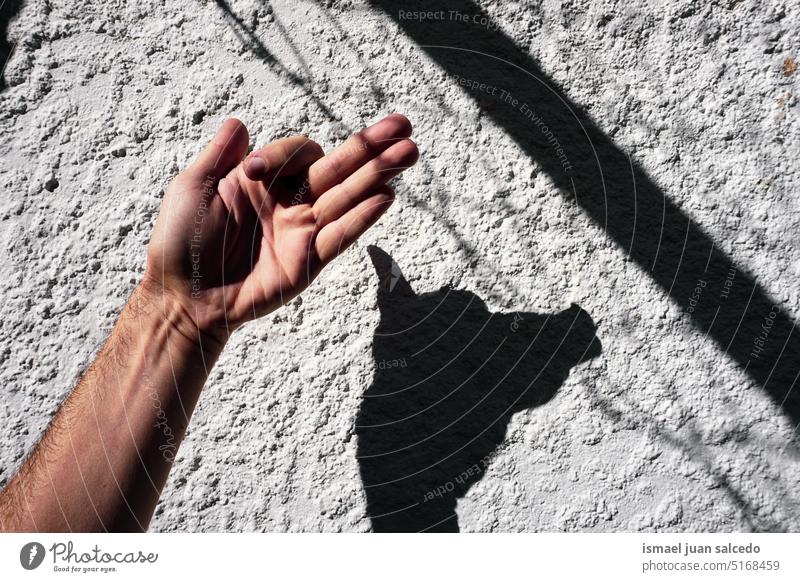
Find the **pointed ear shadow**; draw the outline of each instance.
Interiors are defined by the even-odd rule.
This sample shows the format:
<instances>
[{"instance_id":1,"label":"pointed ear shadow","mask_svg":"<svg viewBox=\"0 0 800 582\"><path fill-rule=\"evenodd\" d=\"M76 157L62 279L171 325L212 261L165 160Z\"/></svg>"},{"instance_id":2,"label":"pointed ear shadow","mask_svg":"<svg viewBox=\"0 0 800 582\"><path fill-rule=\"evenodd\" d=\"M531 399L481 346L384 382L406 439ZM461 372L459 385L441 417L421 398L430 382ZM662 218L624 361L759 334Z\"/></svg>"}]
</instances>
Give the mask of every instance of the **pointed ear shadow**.
<instances>
[{"instance_id":1,"label":"pointed ear shadow","mask_svg":"<svg viewBox=\"0 0 800 582\"><path fill-rule=\"evenodd\" d=\"M378 289L378 304L382 308L393 299L412 299L415 295L414 291L402 272L399 266L391 256L377 246L371 245L368 248L368 252L379 280Z\"/></svg>"},{"instance_id":2,"label":"pointed ear shadow","mask_svg":"<svg viewBox=\"0 0 800 582\"><path fill-rule=\"evenodd\" d=\"M540 406L551 400L575 366L601 353L595 325L588 313L575 304L561 313L541 314L527 312L493 313L475 292L448 287L424 293L415 292L392 257L374 245L368 251L378 277L377 294L381 317L373 339L374 377L364 394L356 420L357 456L373 531L458 531L455 504L484 475L498 446L504 441L512 414Z\"/></svg>"}]
</instances>

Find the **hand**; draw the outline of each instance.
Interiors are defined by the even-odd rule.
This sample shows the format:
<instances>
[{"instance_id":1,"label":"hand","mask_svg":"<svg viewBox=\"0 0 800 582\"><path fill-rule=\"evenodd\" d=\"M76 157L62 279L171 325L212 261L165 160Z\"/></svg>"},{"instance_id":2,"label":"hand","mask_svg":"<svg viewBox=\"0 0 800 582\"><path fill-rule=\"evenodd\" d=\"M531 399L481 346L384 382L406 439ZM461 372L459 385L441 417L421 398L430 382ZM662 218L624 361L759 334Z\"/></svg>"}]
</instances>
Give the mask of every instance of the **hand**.
<instances>
[{"instance_id":1,"label":"hand","mask_svg":"<svg viewBox=\"0 0 800 582\"><path fill-rule=\"evenodd\" d=\"M306 137L296 136L275 141L244 158L250 141L245 126L236 119L228 119L192 166L177 176L167 189L148 249L148 260L144 286L176 301L200 331L223 341L233 329L286 303L308 286L324 266L356 240L387 210L395 195L386 182L417 162L417 146L408 138L413 128L403 115L394 114L350 137L345 143L326 156L319 145Z\"/></svg>"}]
</instances>

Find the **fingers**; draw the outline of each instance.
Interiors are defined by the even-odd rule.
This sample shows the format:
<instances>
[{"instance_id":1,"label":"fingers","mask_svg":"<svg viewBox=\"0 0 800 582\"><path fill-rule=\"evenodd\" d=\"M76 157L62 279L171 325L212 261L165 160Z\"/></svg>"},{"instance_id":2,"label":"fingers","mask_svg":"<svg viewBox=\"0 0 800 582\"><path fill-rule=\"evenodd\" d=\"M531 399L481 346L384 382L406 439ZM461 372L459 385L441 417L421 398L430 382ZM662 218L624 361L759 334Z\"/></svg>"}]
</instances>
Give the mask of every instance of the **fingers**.
<instances>
[{"instance_id":1,"label":"fingers","mask_svg":"<svg viewBox=\"0 0 800 582\"><path fill-rule=\"evenodd\" d=\"M231 117L223 123L212 140L200 154L195 161L186 171L199 180L211 179L218 180L225 176L238 164L246 154L249 144L249 136L245 125L237 119Z\"/></svg>"},{"instance_id":2,"label":"fingers","mask_svg":"<svg viewBox=\"0 0 800 582\"><path fill-rule=\"evenodd\" d=\"M300 173L325 155L322 148L315 142L304 136L292 136L271 142L259 150L252 152L244 162L244 168L245 174L249 179L257 181L268 181L280 176L290 176Z\"/></svg>"},{"instance_id":3,"label":"fingers","mask_svg":"<svg viewBox=\"0 0 800 582\"><path fill-rule=\"evenodd\" d=\"M323 265L329 262L351 245L383 215L394 200L394 192L389 186L383 186L347 212L341 217L322 228L317 235L315 243L317 253Z\"/></svg>"},{"instance_id":4,"label":"fingers","mask_svg":"<svg viewBox=\"0 0 800 582\"><path fill-rule=\"evenodd\" d=\"M405 139L396 142L376 157L361 167L343 182L331 188L326 192L315 202L313 207L318 228L322 228L342 217L383 186L392 178L413 165L418 160L418 151L416 145L410 139Z\"/></svg>"},{"instance_id":5,"label":"fingers","mask_svg":"<svg viewBox=\"0 0 800 582\"><path fill-rule=\"evenodd\" d=\"M310 193L313 200L322 195L328 190L340 183L373 158L399 141L411 136L412 128L410 121L402 115L394 113L388 116L377 123L353 135L343 144L323 158L315 162L309 169L309 179Z\"/></svg>"}]
</instances>

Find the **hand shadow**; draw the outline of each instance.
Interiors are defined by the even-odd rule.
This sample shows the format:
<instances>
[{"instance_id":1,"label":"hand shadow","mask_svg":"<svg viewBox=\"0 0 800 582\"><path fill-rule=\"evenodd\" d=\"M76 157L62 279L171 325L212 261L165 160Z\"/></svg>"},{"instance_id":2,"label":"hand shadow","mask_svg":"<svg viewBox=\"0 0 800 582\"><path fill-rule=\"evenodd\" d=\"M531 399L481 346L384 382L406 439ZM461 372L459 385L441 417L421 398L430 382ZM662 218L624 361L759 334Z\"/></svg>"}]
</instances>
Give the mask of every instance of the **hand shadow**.
<instances>
[{"instance_id":1,"label":"hand shadow","mask_svg":"<svg viewBox=\"0 0 800 582\"><path fill-rule=\"evenodd\" d=\"M445 287L435 292L416 294L389 255L376 247L369 247L370 256L379 278L378 301L381 319L374 336L373 351L376 367L373 383L364 395L356 421L357 455L373 532L458 531L456 503L483 475L495 450L503 441L512 414L549 402L568 375L571 367L601 354L601 345L595 334L596 327L589 315L575 304L560 314L546 315L524 312L492 313L475 293Z\"/></svg>"}]
</instances>

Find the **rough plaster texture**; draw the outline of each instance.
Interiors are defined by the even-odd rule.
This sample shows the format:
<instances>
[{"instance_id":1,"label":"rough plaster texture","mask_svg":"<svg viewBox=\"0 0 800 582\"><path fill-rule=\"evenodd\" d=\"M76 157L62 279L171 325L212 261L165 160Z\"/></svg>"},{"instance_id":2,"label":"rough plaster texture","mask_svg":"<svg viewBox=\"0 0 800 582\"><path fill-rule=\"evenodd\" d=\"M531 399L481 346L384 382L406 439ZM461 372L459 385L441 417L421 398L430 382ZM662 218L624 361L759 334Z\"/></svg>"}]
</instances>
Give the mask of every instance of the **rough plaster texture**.
<instances>
[{"instance_id":1,"label":"rough plaster texture","mask_svg":"<svg viewBox=\"0 0 800 582\"><path fill-rule=\"evenodd\" d=\"M14 49L4 73L8 87L0 95L0 227L4 252L0 267L0 386L0 486L9 478L109 331L122 304L144 269L144 248L165 186L230 114L245 120L254 143L297 132L310 134L327 149L367 122L396 109L413 119L422 162L398 183L399 201L367 238L327 270L299 300L236 333L211 376L152 523L153 531L369 531L371 526L358 463L356 419L375 370L372 338L380 319L376 298L379 282L366 248L375 243L392 256L418 294L449 286L476 294L492 312L558 313L575 303L592 317L603 349L599 356L576 366L548 402L516 412L484 473L457 502L460 531L677 531L800 530L800 468L793 436L797 420L685 311L687 298L657 282L651 269L610 236L607 229L560 189L546 158L530 154L490 110L499 104L477 100L402 26L397 5L242 0L153 2L29 0L8 24L7 36ZM570 2L481 2L463 11L492 18L484 24L445 23L468 50L479 34L501 32L637 166L682 215L691 218L738 268L792 321L800 317L798 213L800 130L797 105L798 78L789 59L797 57L800 6L794 0ZM487 57L475 61L475 79L497 64Z\"/></svg>"}]
</instances>

